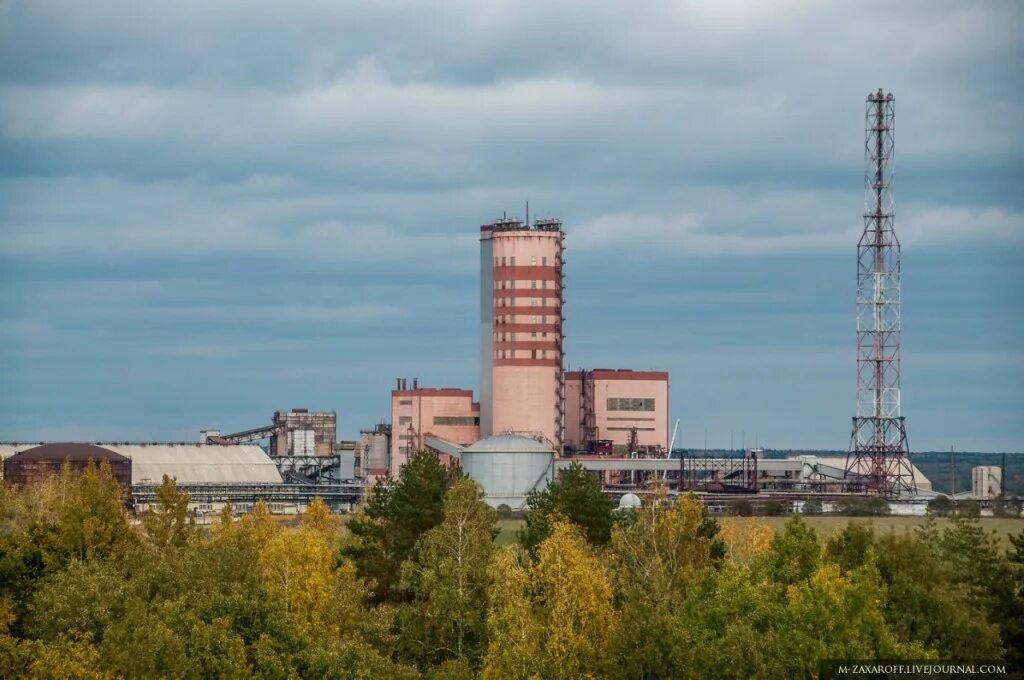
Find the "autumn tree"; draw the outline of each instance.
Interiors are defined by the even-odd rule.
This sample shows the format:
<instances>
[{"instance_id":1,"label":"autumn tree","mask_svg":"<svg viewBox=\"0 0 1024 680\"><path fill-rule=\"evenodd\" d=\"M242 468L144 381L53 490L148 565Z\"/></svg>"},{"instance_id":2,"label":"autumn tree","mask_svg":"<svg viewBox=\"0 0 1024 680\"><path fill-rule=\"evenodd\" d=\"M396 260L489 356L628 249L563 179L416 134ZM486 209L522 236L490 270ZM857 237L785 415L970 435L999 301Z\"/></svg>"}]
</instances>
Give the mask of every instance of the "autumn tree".
<instances>
[{"instance_id":1,"label":"autumn tree","mask_svg":"<svg viewBox=\"0 0 1024 680\"><path fill-rule=\"evenodd\" d=\"M455 480L445 496L443 521L425 534L417 544L412 558L403 565L401 586L414 594L412 604L403 611L402 622L404 651L422 665L438 664L449 658L463 658L473 667L477 667L486 643L485 628L486 599L489 580L487 572L494 550L496 512L484 502L482 490L469 478Z\"/></svg>"},{"instance_id":2,"label":"autumn tree","mask_svg":"<svg viewBox=\"0 0 1024 680\"><path fill-rule=\"evenodd\" d=\"M712 569L714 548L719 539L706 531L706 512L700 502L691 494L681 497L672 505L662 491L637 512L629 525L614 527L611 550L614 579L622 617L613 642L615 656L630 662L616 664L611 673L616 677L630 678L671 677L685 660L688 637L676 622L676 611L706 570Z\"/></svg>"},{"instance_id":3,"label":"autumn tree","mask_svg":"<svg viewBox=\"0 0 1024 680\"><path fill-rule=\"evenodd\" d=\"M83 559L108 557L125 548L135 536L129 526L127 513L122 498L122 491L107 461L102 461L98 467L90 461L58 512L57 523L58 540L66 555L72 559Z\"/></svg>"},{"instance_id":4,"label":"autumn tree","mask_svg":"<svg viewBox=\"0 0 1024 680\"><path fill-rule=\"evenodd\" d=\"M554 516L558 515L577 526L586 540L592 545L605 545L611 540L611 531L614 520L614 503L604 494L599 481L577 462L560 471L557 479L550 481L545 489L532 491L528 494L525 524L519 532L519 542L536 558L538 545L550 535Z\"/></svg>"},{"instance_id":5,"label":"autumn tree","mask_svg":"<svg viewBox=\"0 0 1024 680\"><path fill-rule=\"evenodd\" d=\"M150 540L154 546L160 549L183 546L194 531L194 523L188 519L189 492L177 491L176 479L165 474L162 479L162 485L157 489L155 508L142 516L142 523Z\"/></svg>"},{"instance_id":6,"label":"autumn tree","mask_svg":"<svg viewBox=\"0 0 1024 680\"><path fill-rule=\"evenodd\" d=\"M491 572L496 580L494 596L488 612L487 628L490 634L490 644L484 659L483 678L595 678L604 676L610 662L611 643L618 624L618 617L613 607L611 580L604 566L585 541L578 528L556 516L552 522L550 536L539 545L537 564L525 564L514 548L501 550L495 562L500 568Z\"/></svg>"},{"instance_id":7,"label":"autumn tree","mask_svg":"<svg viewBox=\"0 0 1024 680\"><path fill-rule=\"evenodd\" d=\"M347 527L353 538L341 549L341 556L354 560L359 576L373 581L375 601L403 601L410 594L397 588L402 565L411 556L416 540L439 523L443 516L444 496L451 483L462 474L458 471L442 466L437 457L431 453L421 452L413 455L401 468L399 478L392 482L379 481L371 491L365 508L349 521Z\"/></svg>"},{"instance_id":8,"label":"autumn tree","mask_svg":"<svg viewBox=\"0 0 1024 680\"><path fill-rule=\"evenodd\" d=\"M491 582L486 620L488 640L481 677L485 680L527 680L540 677L544 667L543 645L545 630L543 622L535 611L529 557L517 546L508 546L496 551L488 571Z\"/></svg>"},{"instance_id":9,"label":"autumn tree","mask_svg":"<svg viewBox=\"0 0 1024 680\"><path fill-rule=\"evenodd\" d=\"M755 558L767 552L775 533L770 526L762 520L754 517L735 517L723 522L719 533L719 537L726 549L728 556L735 565L747 565Z\"/></svg>"}]
</instances>

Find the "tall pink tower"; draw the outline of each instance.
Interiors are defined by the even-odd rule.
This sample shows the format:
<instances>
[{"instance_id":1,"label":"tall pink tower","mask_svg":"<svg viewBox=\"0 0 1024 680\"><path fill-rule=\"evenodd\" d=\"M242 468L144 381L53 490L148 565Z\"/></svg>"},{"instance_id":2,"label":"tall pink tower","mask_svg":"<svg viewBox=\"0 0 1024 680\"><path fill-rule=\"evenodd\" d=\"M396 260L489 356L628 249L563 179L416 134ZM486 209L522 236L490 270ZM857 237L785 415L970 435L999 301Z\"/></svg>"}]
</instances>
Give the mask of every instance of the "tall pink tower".
<instances>
[{"instance_id":1,"label":"tall pink tower","mask_svg":"<svg viewBox=\"0 0 1024 680\"><path fill-rule=\"evenodd\" d=\"M480 435L484 437L505 432L514 432L540 437L557 452L561 450L564 421L563 328L563 251L564 235L561 221L556 219L538 220L531 224L508 218L502 218L480 228L481 256L481 346Z\"/></svg>"},{"instance_id":2,"label":"tall pink tower","mask_svg":"<svg viewBox=\"0 0 1024 680\"><path fill-rule=\"evenodd\" d=\"M879 89L866 99L865 190L864 231L858 245L857 284L857 411L853 421L851 448L847 461L847 476L862 480L865 491L887 497L914 493L916 489L909 453L900 396L901 306L900 244L895 234L892 189L894 142L894 96Z\"/></svg>"}]
</instances>

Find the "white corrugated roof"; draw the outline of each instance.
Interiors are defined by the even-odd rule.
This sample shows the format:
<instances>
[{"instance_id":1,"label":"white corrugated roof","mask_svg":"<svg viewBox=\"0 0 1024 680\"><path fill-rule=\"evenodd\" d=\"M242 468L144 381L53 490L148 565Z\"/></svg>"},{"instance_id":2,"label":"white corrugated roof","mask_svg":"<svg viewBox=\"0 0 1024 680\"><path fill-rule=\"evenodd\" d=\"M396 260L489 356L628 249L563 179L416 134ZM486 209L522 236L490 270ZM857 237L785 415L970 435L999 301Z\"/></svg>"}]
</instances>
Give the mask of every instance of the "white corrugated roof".
<instances>
[{"instance_id":1,"label":"white corrugated roof","mask_svg":"<svg viewBox=\"0 0 1024 680\"><path fill-rule=\"evenodd\" d=\"M916 485L924 490L931 490L931 481L911 462L912 472ZM847 461L846 457L830 456L823 456L819 457L815 457L817 462L822 463L844 469ZM868 472L865 467L864 472Z\"/></svg>"},{"instance_id":2,"label":"white corrugated roof","mask_svg":"<svg viewBox=\"0 0 1024 680\"><path fill-rule=\"evenodd\" d=\"M276 465L258 445L241 445L225 446L198 443L194 444L143 444L105 445L105 447L132 459L132 484L151 482L159 484L164 474L175 477L180 484L199 483L281 483L282 479Z\"/></svg>"}]
</instances>

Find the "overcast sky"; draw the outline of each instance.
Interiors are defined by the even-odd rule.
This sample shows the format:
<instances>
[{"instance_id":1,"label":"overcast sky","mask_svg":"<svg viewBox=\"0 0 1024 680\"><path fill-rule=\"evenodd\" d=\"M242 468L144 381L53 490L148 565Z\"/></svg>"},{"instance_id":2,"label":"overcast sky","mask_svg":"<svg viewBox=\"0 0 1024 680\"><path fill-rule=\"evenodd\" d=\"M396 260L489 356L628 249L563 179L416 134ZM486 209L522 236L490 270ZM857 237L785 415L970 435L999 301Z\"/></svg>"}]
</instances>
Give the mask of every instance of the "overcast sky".
<instances>
[{"instance_id":1,"label":"overcast sky","mask_svg":"<svg viewBox=\"0 0 1024 680\"><path fill-rule=\"evenodd\" d=\"M570 367L660 368L671 372L671 411L685 446L752 444L780 447L847 448L855 400L854 339L855 248L862 227L864 98L880 86L896 94L896 228L904 246L903 405L912 449L1024 450L1024 5L1018 2L565 2L305 2L0 1L0 439L191 440L202 426L235 431L267 423L274 409L336 409L343 439L386 418L395 376L418 377L424 385L478 387L478 228L503 213L560 217L567 229L567 359Z\"/></svg>"}]
</instances>

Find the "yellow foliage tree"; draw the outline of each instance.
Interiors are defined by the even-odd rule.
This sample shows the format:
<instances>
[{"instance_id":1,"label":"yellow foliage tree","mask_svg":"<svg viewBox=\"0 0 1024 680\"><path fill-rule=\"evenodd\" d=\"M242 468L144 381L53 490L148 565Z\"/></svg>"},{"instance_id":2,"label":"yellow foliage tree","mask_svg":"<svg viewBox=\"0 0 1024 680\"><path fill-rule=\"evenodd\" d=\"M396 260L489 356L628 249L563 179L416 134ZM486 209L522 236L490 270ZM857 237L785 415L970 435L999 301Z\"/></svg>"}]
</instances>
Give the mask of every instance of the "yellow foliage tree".
<instances>
[{"instance_id":1,"label":"yellow foliage tree","mask_svg":"<svg viewBox=\"0 0 1024 680\"><path fill-rule=\"evenodd\" d=\"M588 547L580 532L568 522L559 521L554 524L551 535L540 545L538 562L535 568L535 579L546 620L546 649L551 677L564 678L580 678L601 677L617 622L612 603L612 586L604 566Z\"/></svg>"},{"instance_id":2,"label":"yellow foliage tree","mask_svg":"<svg viewBox=\"0 0 1024 680\"><path fill-rule=\"evenodd\" d=\"M323 629L332 588L332 567L334 559L334 552L326 537L313 528L280 530L267 541L260 553L260 564L270 595L282 602L286 611L298 628L307 633L319 632Z\"/></svg>"},{"instance_id":3,"label":"yellow foliage tree","mask_svg":"<svg viewBox=\"0 0 1024 680\"><path fill-rule=\"evenodd\" d=\"M748 564L754 558L765 553L769 549L774 533L771 527L767 523L757 518L732 518L722 523L719 536L726 546L731 559L734 564L743 565Z\"/></svg>"},{"instance_id":4,"label":"yellow foliage tree","mask_svg":"<svg viewBox=\"0 0 1024 680\"><path fill-rule=\"evenodd\" d=\"M537 563L532 566L514 549L499 550L492 572L495 582L488 617L490 640L482 677L489 680L546 678L575 679L602 677L609 660L612 639L616 631L617 619L612 603L612 585L605 567L589 548L577 529L563 519L555 518L549 537L539 545Z\"/></svg>"},{"instance_id":5,"label":"yellow foliage tree","mask_svg":"<svg viewBox=\"0 0 1024 680\"><path fill-rule=\"evenodd\" d=\"M626 527L616 527L613 534L612 545L617 583L620 593L637 586L659 599L674 596L685 597L687 589L711 563L711 539L703 535L700 530L704 515L702 504L692 495L681 496L676 504L668 503L663 493L638 511L634 522Z\"/></svg>"},{"instance_id":6,"label":"yellow foliage tree","mask_svg":"<svg viewBox=\"0 0 1024 680\"><path fill-rule=\"evenodd\" d=\"M528 680L542 677L543 662L542 643L544 632L542 624L534 612L531 589L531 577L528 558L518 546L508 546L497 551L490 568L492 586L486 624L489 641L481 676L482 680Z\"/></svg>"}]
</instances>

